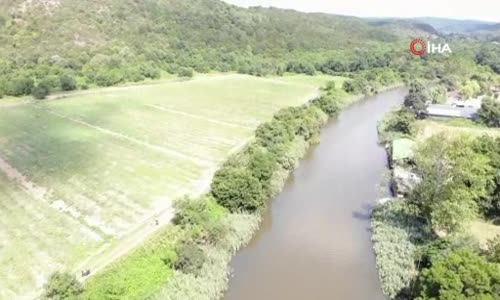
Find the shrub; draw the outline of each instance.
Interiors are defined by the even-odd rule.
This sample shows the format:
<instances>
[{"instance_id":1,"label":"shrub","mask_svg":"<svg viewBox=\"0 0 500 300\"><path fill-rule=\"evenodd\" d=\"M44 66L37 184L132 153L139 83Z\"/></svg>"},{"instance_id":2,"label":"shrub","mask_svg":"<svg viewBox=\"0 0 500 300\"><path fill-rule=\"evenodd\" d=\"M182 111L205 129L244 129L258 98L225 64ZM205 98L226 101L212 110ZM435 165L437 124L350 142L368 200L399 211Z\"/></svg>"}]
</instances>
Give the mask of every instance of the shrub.
<instances>
[{"instance_id":1,"label":"shrub","mask_svg":"<svg viewBox=\"0 0 500 300\"><path fill-rule=\"evenodd\" d=\"M203 251L201 247L193 241L187 240L180 243L176 248L177 258L173 265L175 269L187 273L196 274L201 268L205 260L205 256Z\"/></svg>"},{"instance_id":2,"label":"shrub","mask_svg":"<svg viewBox=\"0 0 500 300\"><path fill-rule=\"evenodd\" d=\"M339 110L339 108L337 100L333 95L324 95L320 97L315 99L312 103L319 108L329 116L331 117L335 115L336 115Z\"/></svg>"},{"instance_id":3,"label":"shrub","mask_svg":"<svg viewBox=\"0 0 500 300\"><path fill-rule=\"evenodd\" d=\"M409 94L405 97L404 102L404 106L416 116L420 118L424 118L427 112L427 102L432 101L426 89L422 83L418 82L412 82L410 85Z\"/></svg>"},{"instance_id":4,"label":"shrub","mask_svg":"<svg viewBox=\"0 0 500 300\"><path fill-rule=\"evenodd\" d=\"M276 168L276 161L274 155L265 149L266 148L255 146L250 151L251 153L249 159L249 168L252 173L252 175L256 178L262 183L269 181L272 176L274 171Z\"/></svg>"},{"instance_id":5,"label":"shrub","mask_svg":"<svg viewBox=\"0 0 500 300\"><path fill-rule=\"evenodd\" d=\"M205 247L205 261L201 269L196 274L180 272L175 272L172 277L168 279L160 290L151 297L146 299L170 300L185 299L195 300L210 299L218 299L222 298L227 288L227 268L232 256L238 249L252 238L254 232L258 229L259 223L259 216L252 214L229 214L226 220L227 226L230 230L225 239L225 244L215 247Z\"/></svg>"},{"instance_id":6,"label":"shrub","mask_svg":"<svg viewBox=\"0 0 500 300\"><path fill-rule=\"evenodd\" d=\"M228 229L223 220L226 215L225 209L217 204L211 197L203 197L200 199L194 199L194 200L186 198L176 201L175 205L176 209L176 214L173 220L174 224L190 228L193 231L197 232L200 239L212 244L216 244L221 241L227 232Z\"/></svg>"},{"instance_id":7,"label":"shrub","mask_svg":"<svg viewBox=\"0 0 500 300\"><path fill-rule=\"evenodd\" d=\"M63 91L68 91L75 90L77 86L76 87L76 82L72 76L65 74L66 75L61 75L60 80L60 86Z\"/></svg>"},{"instance_id":8,"label":"shrub","mask_svg":"<svg viewBox=\"0 0 500 300\"><path fill-rule=\"evenodd\" d=\"M161 70L155 67L151 64L146 64L148 65L143 65L141 68L142 75L146 77L147 78L153 79L157 79L161 77Z\"/></svg>"},{"instance_id":9,"label":"shrub","mask_svg":"<svg viewBox=\"0 0 500 300\"><path fill-rule=\"evenodd\" d=\"M418 288L419 300L473 299L497 299L500 294L500 267L496 264L487 262L484 258L479 256L471 251L466 249L460 249L452 252L433 263L431 267L422 271L418 279Z\"/></svg>"},{"instance_id":10,"label":"shrub","mask_svg":"<svg viewBox=\"0 0 500 300\"><path fill-rule=\"evenodd\" d=\"M180 77L191 78L194 76L193 70L189 68L182 68L178 73L179 78Z\"/></svg>"},{"instance_id":11,"label":"shrub","mask_svg":"<svg viewBox=\"0 0 500 300\"><path fill-rule=\"evenodd\" d=\"M345 92L352 94L354 94L358 92L357 88L352 80L347 80L343 83L342 87Z\"/></svg>"},{"instance_id":12,"label":"shrub","mask_svg":"<svg viewBox=\"0 0 500 300\"><path fill-rule=\"evenodd\" d=\"M7 86L7 94L14 96L18 96L27 95L31 94L34 87L34 83L33 79L26 77L20 77L11 81Z\"/></svg>"},{"instance_id":13,"label":"shrub","mask_svg":"<svg viewBox=\"0 0 500 300\"><path fill-rule=\"evenodd\" d=\"M48 85L43 82L42 82L37 85L37 86L33 88L32 92L32 96L36 99L45 99L47 95L49 95L50 90Z\"/></svg>"},{"instance_id":14,"label":"shrub","mask_svg":"<svg viewBox=\"0 0 500 300\"><path fill-rule=\"evenodd\" d=\"M478 115L480 122L490 127L500 127L500 101L497 101L490 97L486 97L488 98L483 99L480 110L479 109Z\"/></svg>"},{"instance_id":15,"label":"shrub","mask_svg":"<svg viewBox=\"0 0 500 300\"><path fill-rule=\"evenodd\" d=\"M263 207L265 202L262 186L258 179L254 177L251 171L243 168L231 167L223 167L215 173L211 186L212 194L218 203L232 212L244 211L253 212Z\"/></svg>"},{"instance_id":16,"label":"shrub","mask_svg":"<svg viewBox=\"0 0 500 300\"><path fill-rule=\"evenodd\" d=\"M324 89L324 90L328 91L332 91L336 89L336 85L335 81L331 80L333 81L329 81L326 85Z\"/></svg>"},{"instance_id":17,"label":"shrub","mask_svg":"<svg viewBox=\"0 0 500 300\"><path fill-rule=\"evenodd\" d=\"M500 235L498 235L493 239L489 241L488 240L488 245L486 254L489 261L495 263L500 264Z\"/></svg>"},{"instance_id":18,"label":"shrub","mask_svg":"<svg viewBox=\"0 0 500 300\"><path fill-rule=\"evenodd\" d=\"M289 62L287 66L286 71L289 72L297 73L301 73L312 76L315 75L316 71L314 66L313 65L309 63L297 62Z\"/></svg>"},{"instance_id":19,"label":"shrub","mask_svg":"<svg viewBox=\"0 0 500 300\"><path fill-rule=\"evenodd\" d=\"M304 110L302 115L297 129L296 130L296 134L300 135L307 141L311 141L315 137L319 135L322 125L326 122L326 116L321 109L314 106L311 106Z\"/></svg>"},{"instance_id":20,"label":"shrub","mask_svg":"<svg viewBox=\"0 0 500 300\"><path fill-rule=\"evenodd\" d=\"M277 148L281 145L287 144L293 140L295 133L291 127L291 122L282 122L275 120L263 124L258 127L255 134L257 143L268 149L270 151L277 154Z\"/></svg>"},{"instance_id":21,"label":"shrub","mask_svg":"<svg viewBox=\"0 0 500 300\"><path fill-rule=\"evenodd\" d=\"M410 112L405 109L401 109L401 110L394 112L389 113L379 125L379 133L380 139L384 142L393 140L402 136L413 136L416 132L416 119L414 114Z\"/></svg>"},{"instance_id":22,"label":"shrub","mask_svg":"<svg viewBox=\"0 0 500 300\"><path fill-rule=\"evenodd\" d=\"M120 74L118 70L110 69L112 70L100 70L97 74L95 78L95 83L100 86L104 86L105 87L114 85L122 81L123 79L122 75Z\"/></svg>"},{"instance_id":23,"label":"shrub","mask_svg":"<svg viewBox=\"0 0 500 300\"><path fill-rule=\"evenodd\" d=\"M51 275L48 280L44 287L44 291L42 295L42 299L49 299L58 300L69 299L79 295L83 292L83 288L80 282L72 275L68 273L62 272L56 272Z\"/></svg>"},{"instance_id":24,"label":"shrub","mask_svg":"<svg viewBox=\"0 0 500 300\"><path fill-rule=\"evenodd\" d=\"M217 205L211 197L201 197L203 198L193 200L188 198L183 198L175 202L176 214L172 222L177 225L202 225L211 221L219 221L225 216L225 212L223 208Z\"/></svg>"}]
</instances>

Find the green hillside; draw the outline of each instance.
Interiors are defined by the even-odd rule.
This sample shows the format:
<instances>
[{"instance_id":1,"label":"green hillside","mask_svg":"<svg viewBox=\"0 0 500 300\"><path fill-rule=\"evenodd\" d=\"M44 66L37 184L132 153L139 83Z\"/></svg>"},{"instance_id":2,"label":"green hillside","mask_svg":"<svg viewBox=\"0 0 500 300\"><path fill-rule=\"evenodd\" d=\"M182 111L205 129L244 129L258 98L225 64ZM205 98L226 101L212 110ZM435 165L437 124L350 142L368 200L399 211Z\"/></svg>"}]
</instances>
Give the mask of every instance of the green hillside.
<instances>
[{"instance_id":1,"label":"green hillside","mask_svg":"<svg viewBox=\"0 0 500 300\"><path fill-rule=\"evenodd\" d=\"M419 18L415 18L416 21L430 25L440 32L445 33L463 33L476 31L481 30L487 30L495 26L495 22L490 22L475 20L462 20L442 18L428 17L421 17Z\"/></svg>"},{"instance_id":2,"label":"green hillside","mask_svg":"<svg viewBox=\"0 0 500 300\"><path fill-rule=\"evenodd\" d=\"M0 94L20 95L29 94L35 85L42 81L51 90L60 88L61 75L65 74L76 82L70 81L63 89L84 88L95 85L107 86L126 81L138 81L148 78L158 78L162 72L178 73L185 68L191 68L198 72L219 71L237 71L254 75L277 74L287 70L306 73L313 72L311 65L318 65L334 57L354 57L353 49L365 49L366 54L355 56L368 58L368 53L381 52L404 36L425 33L426 28L413 28L407 31L408 25L385 27L376 26L360 18L320 14L309 14L288 10L268 8L241 8L216 0L98 0L83 1L73 0L7 0L0 4ZM287 66L291 61L298 62L295 66Z\"/></svg>"}]
</instances>

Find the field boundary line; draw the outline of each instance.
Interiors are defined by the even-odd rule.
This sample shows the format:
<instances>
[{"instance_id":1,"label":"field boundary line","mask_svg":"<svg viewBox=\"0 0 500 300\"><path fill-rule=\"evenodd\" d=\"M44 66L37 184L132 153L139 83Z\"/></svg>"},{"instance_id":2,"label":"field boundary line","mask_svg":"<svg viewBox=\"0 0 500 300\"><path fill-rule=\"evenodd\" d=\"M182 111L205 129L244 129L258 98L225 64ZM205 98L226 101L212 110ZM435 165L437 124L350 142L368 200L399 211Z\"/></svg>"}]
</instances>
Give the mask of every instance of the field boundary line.
<instances>
[{"instance_id":1,"label":"field boundary line","mask_svg":"<svg viewBox=\"0 0 500 300\"><path fill-rule=\"evenodd\" d=\"M43 187L37 185L31 181L14 167L1 157L0 158L0 169L7 177L9 179L16 182L22 186L24 190L28 192L32 196L36 199L44 202L48 202L45 200L45 196L47 193L47 188Z\"/></svg>"},{"instance_id":2,"label":"field boundary line","mask_svg":"<svg viewBox=\"0 0 500 300\"><path fill-rule=\"evenodd\" d=\"M254 130L254 128L252 127L241 125L223 121L221 121L193 114L177 110L164 107L158 105L146 104L145 106L172 113L182 115L188 117L206 121L212 123L225 126L240 128L250 130Z\"/></svg>"},{"instance_id":3,"label":"field boundary line","mask_svg":"<svg viewBox=\"0 0 500 300\"><path fill-rule=\"evenodd\" d=\"M212 166L213 162L197 158L181 153L177 151L149 143L126 135L95 125L55 112L49 109L43 109L47 112L61 118L78 124L98 131L112 136L116 138L128 141L142 146L155 151L160 152L164 154L178 158L192 161L199 165L204 166Z\"/></svg>"},{"instance_id":4,"label":"field boundary line","mask_svg":"<svg viewBox=\"0 0 500 300\"><path fill-rule=\"evenodd\" d=\"M81 230L86 232L93 236L99 236L99 238L102 238L100 233L96 232L88 223L80 221L77 217L66 211L54 207L46 197L49 191L50 190L45 187L38 185L31 181L24 175L14 167L1 157L0 158L0 171L4 173L10 181L11 180L21 186L23 190L36 200L41 202L49 208L51 208L58 213L66 216L71 219L78 221L79 225L82 226Z\"/></svg>"},{"instance_id":5,"label":"field boundary line","mask_svg":"<svg viewBox=\"0 0 500 300\"><path fill-rule=\"evenodd\" d=\"M31 103L30 101L24 101L22 102L16 103L4 104L0 105L0 110L2 109L6 109L15 107L24 106Z\"/></svg>"}]
</instances>

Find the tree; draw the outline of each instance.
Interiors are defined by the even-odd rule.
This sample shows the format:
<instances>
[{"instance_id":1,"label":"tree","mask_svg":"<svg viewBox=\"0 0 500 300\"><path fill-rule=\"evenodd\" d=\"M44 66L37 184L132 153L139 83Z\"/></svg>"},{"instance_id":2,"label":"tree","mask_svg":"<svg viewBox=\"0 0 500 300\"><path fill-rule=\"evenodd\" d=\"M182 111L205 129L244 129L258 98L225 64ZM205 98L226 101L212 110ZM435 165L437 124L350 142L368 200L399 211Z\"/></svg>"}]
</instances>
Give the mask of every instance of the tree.
<instances>
[{"instance_id":1,"label":"tree","mask_svg":"<svg viewBox=\"0 0 500 300\"><path fill-rule=\"evenodd\" d=\"M500 127L500 101L497 101L490 97L487 97L483 99L480 110L479 109L478 115L480 122L490 127Z\"/></svg>"},{"instance_id":2,"label":"tree","mask_svg":"<svg viewBox=\"0 0 500 300\"><path fill-rule=\"evenodd\" d=\"M488 260L494 263L500 264L500 235L498 235L493 239L488 241L487 251L486 253Z\"/></svg>"},{"instance_id":3,"label":"tree","mask_svg":"<svg viewBox=\"0 0 500 300\"><path fill-rule=\"evenodd\" d=\"M329 81L324 88L321 89L324 90L328 92L331 92L335 90L336 88L336 82L332 80L333 81Z\"/></svg>"},{"instance_id":4,"label":"tree","mask_svg":"<svg viewBox=\"0 0 500 300\"><path fill-rule=\"evenodd\" d=\"M460 92L463 98L465 99L469 99L476 96L481 92L481 88L479 84L476 80L468 80L463 84L462 84L460 88Z\"/></svg>"},{"instance_id":5,"label":"tree","mask_svg":"<svg viewBox=\"0 0 500 300\"><path fill-rule=\"evenodd\" d=\"M342 87L345 92L353 94L357 92L356 86L355 86L353 81L351 80L347 80L343 83Z\"/></svg>"},{"instance_id":6,"label":"tree","mask_svg":"<svg viewBox=\"0 0 500 300\"><path fill-rule=\"evenodd\" d=\"M401 109L390 116L385 126L385 130L391 132L398 132L406 135L410 135L410 136L414 134L416 130L415 119L415 115L405 109Z\"/></svg>"},{"instance_id":7,"label":"tree","mask_svg":"<svg viewBox=\"0 0 500 300\"><path fill-rule=\"evenodd\" d=\"M18 96L27 95L31 94L34 87L34 80L28 77L20 77L13 80L8 84L7 89L7 94L14 96Z\"/></svg>"},{"instance_id":8,"label":"tree","mask_svg":"<svg viewBox=\"0 0 500 300\"><path fill-rule=\"evenodd\" d=\"M487 191L487 195L481 198L479 202L480 209L484 216L494 219L500 218L500 137L495 138L486 135L476 138L473 145L474 151L488 157L492 173L489 176L490 180L488 182Z\"/></svg>"},{"instance_id":9,"label":"tree","mask_svg":"<svg viewBox=\"0 0 500 300\"><path fill-rule=\"evenodd\" d=\"M254 177L256 177L263 185L269 182L276 168L276 161L274 155L264 148L256 146L251 148L251 154L249 158L249 167Z\"/></svg>"},{"instance_id":10,"label":"tree","mask_svg":"<svg viewBox=\"0 0 500 300\"><path fill-rule=\"evenodd\" d=\"M37 86L33 88L32 92L32 96L36 99L45 99L48 94L50 93L50 90L49 86L45 83L44 82L40 82Z\"/></svg>"},{"instance_id":11,"label":"tree","mask_svg":"<svg viewBox=\"0 0 500 300\"><path fill-rule=\"evenodd\" d=\"M293 118L287 122L274 119L270 122L265 123L260 125L257 129L255 134L256 140L259 144L263 146L273 153L277 154L275 150L281 145L285 144L293 140L295 133L293 130L294 125Z\"/></svg>"},{"instance_id":12,"label":"tree","mask_svg":"<svg viewBox=\"0 0 500 300\"><path fill-rule=\"evenodd\" d=\"M70 75L64 74L66 75L61 75L59 79L60 81L60 86L63 91L68 91L75 90L76 88L76 81Z\"/></svg>"},{"instance_id":13,"label":"tree","mask_svg":"<svg viewBox=\"0 0 500 300\"><path fill-rule=\"evenodd\" d=\"M179 244L176 248L177 258L173 265L175 269L183 271L184 273L197 274L203 265L205 261L205 255L201 247L192 240L187 240L179 243Z\"/></svg>"},{"instance_id":14,"label":"tree","mask_svg":"<svg viewBox=\"0 0 500 300\"><path fill-rule=\"evenodd\" d=\"M324 95L312 101L313 105L315 105L328 115L331 116L329 117L336 115L339 110L339 109L336 96L330 95Z\"/></svg>"},{"instance_id":15,"label":"tree","mask_svg":"<svg viewBox=\"0 0 500 300\"><path fill-rule=\"evenodd\" d=\"M422 180L410 194L410 200L420 208L422 215L428 219L435 229L451 233L461 229L462 224L475 216L477 208L477 200L486 195L488 176L491 172L488 158L481 154L474 151L472 145L472 140L466 136L450 138L440 134L429 138L416 152L415 161Z\"/></svg>"},{"instance_id":16,"label":"tree","mask_svg":"<svg viewBox=\"0 0 500 300\"><path fill-rule=\"evenodd\" d=\"M253 176L252 172L243 168L228 166L230 167L223 167L215 173L211 186L212 194L218 203L232 212L246 211L253 212L263 207L265 199L261 184L257 178Z\"/></svg>"},{"instance_id":17,"label":"tree","mask_svg":"<svg viewBox=\"0 0 500 300\"><path fill-rule=\"evenodd\" d=\"M447 98L447 88L442 85L438 85L431 89L431 98L433 103L442 103L446 102Z\"/></svg>"},{"instance_id":18,"label":"tree","mask_svg":"<svg viewBox=\"0 0 500 300\"><path fill-rule=\"evenodd\" d=\"M289 62L286 69L287 72L300 73L306 74L311 76L315 74L316 71L314 66L313 65L309 63L300 62L292 61L294 62Z\"/></svg>"},{"instance_id":19,"label":"tree","mask_svg":"<svg viewBox=\"0 0 500 300\"><path fill-rule=\"evenodd\" d=\"M492 70L498 74L500 74L500 56L497 45L493 45L491 46L484 46L476 55L476 62L479 64L489 66Z\"/></svg>"},{"instance_id":20,"label":"tree","mask_svg":"<svg viewBox=\"0 0 500 300\"><path fill-rule=\"evenodd\" d=\"M122 81L123 79L122 75L120 74L119 70L113 69L109 69L111 70L103 70L99 71L95 77L95 81L97 85L102 86L111 86L116 84Z\"/></svg>"},{"instance_id":21,"label":"tree","mask_svg":"<svg viewBox=\"0 0 500 300\"><path fill-rule=\"evenodd\" d=\"M191 78L194 76L193 70L188 68L182 68L178 73L179 78L180 77Z\"/></svg>"},{"instance_id":22,"label":"tree","mask_svg":"<svg viewBox=\"0 0 500 300\"><path fill-rule=\"evenodd\" d=\"M424 86L420 83L415 81L410 84L409 94L405 97L404 102L404 106L409 110L415 114L418 118L424 118L427 112L427 102L431 100L427 94Z\"/></svg>"},{"instance_id":23,"label":"tree","mask_svg":"<svg viewBox=\"0 0 500 300\"><path fill-rule=\"evenodd\" d=\"M44 287L44 291L42 295L42 299L60 300L67 299L71 299L77 296L83 292L83 288L80 282L72 275L68 273L64 272L54 272L49 278L47 282Z\"/></svg>"},{"instance_id":24,"label":"tree","mask_svg":"<svg viewBox=\"0 0 500 300\"><path fill-rule=\"evenodd\" d=\"M497 299L500 294L500 265L488 262L481 257L469 250L461 249L452 252L432 263L431 267L422 271L418 278L417 292L418 300L478 300Z\"/></svg>"}]
</instances>

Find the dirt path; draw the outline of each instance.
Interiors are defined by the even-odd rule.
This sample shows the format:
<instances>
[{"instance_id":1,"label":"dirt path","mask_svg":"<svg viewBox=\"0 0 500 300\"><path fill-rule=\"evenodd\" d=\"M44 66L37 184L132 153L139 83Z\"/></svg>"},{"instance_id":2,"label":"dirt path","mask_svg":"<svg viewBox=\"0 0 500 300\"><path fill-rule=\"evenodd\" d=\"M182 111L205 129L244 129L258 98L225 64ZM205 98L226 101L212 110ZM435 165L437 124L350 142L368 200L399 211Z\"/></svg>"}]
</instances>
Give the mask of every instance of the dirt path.
<instances>
[{"instance_id":1,"label":"dirt path","mask_svg":"<svg viewBox=\"0 0 500 300\"><path fill-rule=\"evenodd\" d=\"M125 237L119 240L116 245L112 246L108 244L104 245L98 252L83 262L73 270L80 280L84 281L104 269L109 265L137 248L154 234L158 232L170 223L175 214L174 208L170 204L160 212L154 215L141 224ZM82 270L90 270L90 275L85 277L80 276Z\"/></svg>"}]
</instances>

